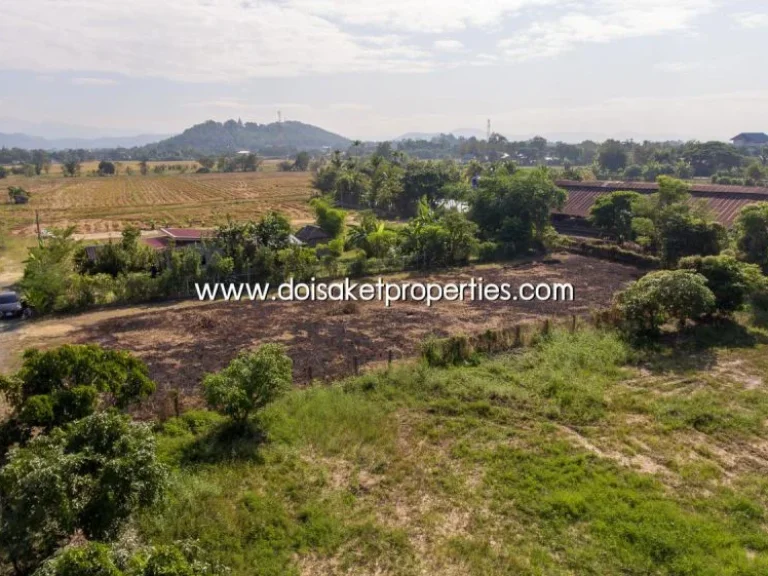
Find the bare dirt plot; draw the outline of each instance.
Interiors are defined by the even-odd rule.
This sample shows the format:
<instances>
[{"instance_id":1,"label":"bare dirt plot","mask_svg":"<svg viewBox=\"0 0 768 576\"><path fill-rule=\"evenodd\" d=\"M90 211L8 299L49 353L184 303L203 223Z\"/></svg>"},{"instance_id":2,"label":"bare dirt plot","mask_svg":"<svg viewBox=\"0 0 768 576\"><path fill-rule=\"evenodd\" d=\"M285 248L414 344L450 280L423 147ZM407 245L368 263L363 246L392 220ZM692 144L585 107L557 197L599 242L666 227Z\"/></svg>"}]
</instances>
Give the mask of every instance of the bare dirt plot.
<instances>
[{"instance_id":1,"label":"bare dirt plot","mask_svg":"<svg viewBox=\"0 0 768 576\"><path fill-rule=\"evenodd\" d=\"M229 216L238 220L254 218L270 210L280 210L297 223L313 219L307 202L312 193L309 173L254 172L250 173L201 174L65 178L61 177L19 178L13 184L22 186L30 192L31 200L26 206L0 202L0 218L11 224L16 234L31 235L35 233L35 211L39 212L43 227L76 225L81 234L115 232L130 224L146 228L154 226L177 225L210 227L222 222Z\"/></svg>"},{"instance_id":2,"label":"bare dirt plot","mask_svg":"<svg viewBox=\"0 0 768 576\"><path fill-rule=\"evenodd\" d=\"M483 278L485 282L507 282L516 287L525 282L571 282L575 287L575 302L443 302L428 308L424 303L404 302L385 308L381 302L359 303L351 313L345 313L341 303L283 302L185 302L180 304L95 312L72 317L29 324L0 336L0 346L9 345L18 349L33 346L51 346L65 342L98 343L112 348L129 350L146 361L162 392L177 388L187 395L196 395L202 376L225 366L238 352L266 342L282 342L287 346L294 363L294 376L297 383L306 382L311 368L313 378L335 378L352 373L355 357L360 365L386 361L390 348L396 358L417 354L421 340L428 335L471 334L545 316L583 314L609 303L614 292L643 273L632 267L575 255L558 255L555 263L532 262L524 264L470 268L428 276L408 276L409 280L448 282L467 281L473 276Z\"/></svg>"}]
</instances>

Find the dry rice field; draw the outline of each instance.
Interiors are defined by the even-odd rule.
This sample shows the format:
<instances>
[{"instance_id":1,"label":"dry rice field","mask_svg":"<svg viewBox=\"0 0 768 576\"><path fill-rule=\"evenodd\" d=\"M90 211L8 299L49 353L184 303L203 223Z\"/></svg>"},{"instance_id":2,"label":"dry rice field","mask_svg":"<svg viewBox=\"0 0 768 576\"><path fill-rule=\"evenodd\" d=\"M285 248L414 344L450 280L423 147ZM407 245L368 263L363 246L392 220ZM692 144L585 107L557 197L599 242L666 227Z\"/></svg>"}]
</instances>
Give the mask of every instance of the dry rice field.
<instances>
[{"instance_id":1,"label":"dry rice field","mask_svg":"<svg viewBox=\"0 0 768 576\"><path fill-rule=\"evenodd\" d=\"M30 192L31 199L28 205L14 205L0 201L0 219L17 235L34 235L35 210L39 212L42 226L46 228L75 225L78 233L96 233L117 231L128 225L137 225L144 229L170 225L181 226L212 227L230 217L239 220L254 218L272 209L280 210L298 224L313 219L306 201L312 196L310 173L282 173L265 171L252 173L198 174L99 177L89 176L70 178L43 176L35 178L12 177L4 181L3 186L20 185Z\"/></svg>"}]
</instances>

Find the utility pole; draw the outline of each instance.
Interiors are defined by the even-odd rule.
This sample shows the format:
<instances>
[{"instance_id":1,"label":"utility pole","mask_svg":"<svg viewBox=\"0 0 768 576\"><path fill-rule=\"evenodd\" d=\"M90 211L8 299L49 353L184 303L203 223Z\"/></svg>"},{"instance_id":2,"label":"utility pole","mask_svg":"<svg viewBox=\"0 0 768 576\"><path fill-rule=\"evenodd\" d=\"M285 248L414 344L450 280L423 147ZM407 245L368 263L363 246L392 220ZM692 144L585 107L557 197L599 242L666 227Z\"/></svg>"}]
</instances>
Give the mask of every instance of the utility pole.
<instances>
[{"instance_id":1,"label":"utility pole","mask_svg":"<svg viewBox=\"0 0 768 576\"><path fill-rule=\"evenodd\" d=\"M278 123L282 123L282 114L281 110L279 110L277 111Z\"/></svg>"},{"instance_id":2,"label":"utility pole","mask_svg":"<svg viewBox=\"0 0 768 576\"><path fill-rule=\"evenodd\" d=\"M35 210L35 217L37 234L38 242L40 245L42 242L41 231L40 227L39 212L38 210Z\"/></svg>"},{"instance_id":3,"label":"utility pole","mask_svg":"<svg viewBox=\"0 0 768 576\"><path fill-rule=\"evenodd\" d=\"M487 140L490 141L491 133L491 120L489 119L487 119Z\"/></svg>"}]
</instances>

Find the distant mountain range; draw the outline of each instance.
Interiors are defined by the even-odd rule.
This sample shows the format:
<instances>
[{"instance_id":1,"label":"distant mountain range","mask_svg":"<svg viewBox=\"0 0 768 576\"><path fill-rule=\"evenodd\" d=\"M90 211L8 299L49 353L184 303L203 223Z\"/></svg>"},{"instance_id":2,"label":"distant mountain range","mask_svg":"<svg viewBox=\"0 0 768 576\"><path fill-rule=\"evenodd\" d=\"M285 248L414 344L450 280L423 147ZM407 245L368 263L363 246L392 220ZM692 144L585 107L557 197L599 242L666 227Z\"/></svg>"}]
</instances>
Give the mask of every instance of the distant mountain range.
<instances>
[{"instance_id":1,"label":"distant mountain range","mask_svg":"<svg viewBox=\"0 0 768 576\"><path fill-rule=\"evenodd\" d=\"M182 155L221 155L245 150L253 152L282 154L297 150L314 150L326 148L346 149L352 142L348 139L315 126L294 121L267 124L245 123L233 120L222 122L208 121L194 126L175 136L159 135L146 135L92 138L58 138L52 139L20 133L0 134L0 147L12 148L56 150L73 149L104 149L127 148L133 157L149 156L154 157L176 157Z\"/></svg>"},{"instance_id":2,"label":"distant mountain range","mask_svg":"<svg viewBox=\"0 0 768 576\"><path fill-rule=\"evenodd\" d=\"M168 138L169 135L146 134L133 136L117 137L82 138L58 138L52 139L20 133L0 133L0 147L12 148L56 150L73 149L83 149L130 148L142 146Z\"/></svg>"}]
</instances>

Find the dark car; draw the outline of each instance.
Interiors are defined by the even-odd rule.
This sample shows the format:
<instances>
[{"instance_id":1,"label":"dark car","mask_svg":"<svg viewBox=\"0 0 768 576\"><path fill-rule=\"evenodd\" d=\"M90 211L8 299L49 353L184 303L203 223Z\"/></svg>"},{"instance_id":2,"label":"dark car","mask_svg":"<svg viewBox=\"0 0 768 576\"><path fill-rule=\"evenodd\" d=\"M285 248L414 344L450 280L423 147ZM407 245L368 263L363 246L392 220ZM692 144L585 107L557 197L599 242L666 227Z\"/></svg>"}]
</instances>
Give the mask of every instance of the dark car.
<instances>
[{"instance_id":1,"label":"dark car","mask_svg":"<svg viewBox=\"0 0 768 576\"><path fill-rule=\"evenodd\" d=\"M0 318L28 317L31 315L31 311L27 305L22 300L16 292L2 292L0 295Z\"/></svg>"}]
</instances>

